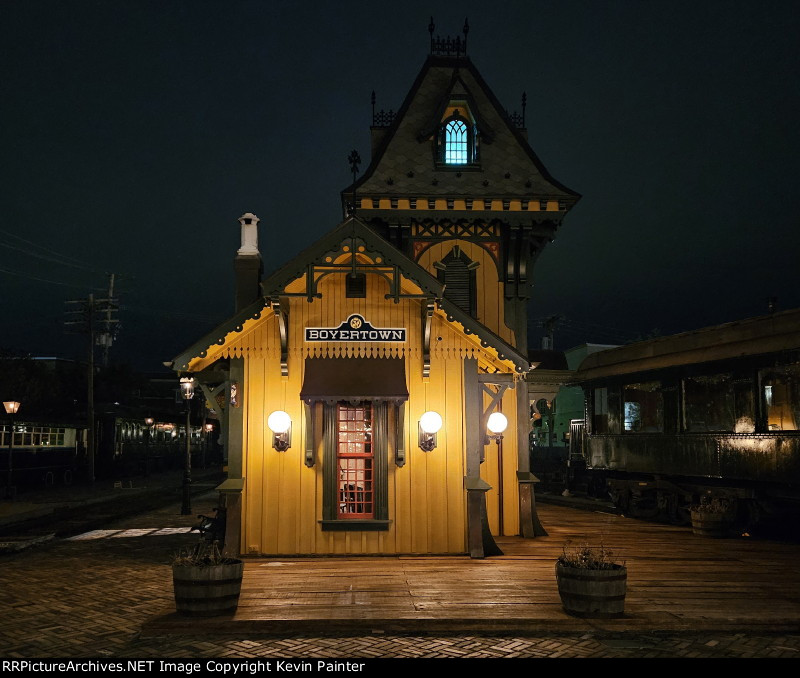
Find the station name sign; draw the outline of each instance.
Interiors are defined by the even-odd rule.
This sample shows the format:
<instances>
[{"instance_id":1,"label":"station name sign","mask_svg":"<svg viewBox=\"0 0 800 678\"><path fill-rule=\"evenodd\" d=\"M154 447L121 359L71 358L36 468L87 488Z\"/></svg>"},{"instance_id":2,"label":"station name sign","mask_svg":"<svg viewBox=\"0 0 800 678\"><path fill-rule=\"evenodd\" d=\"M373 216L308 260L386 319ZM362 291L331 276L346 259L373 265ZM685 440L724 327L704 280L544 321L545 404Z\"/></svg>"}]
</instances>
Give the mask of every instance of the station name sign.
<instances>
[{"instance_id":1,"label":"station name sign","mask_svg":"<svg viewBox=\"0 0 800 678\"><path fill-rule=\"evenodd\" d=\"M406 328L375 328L359 314L353 314L337 328L305 328L305 342L345 341L356 342L406 342Z\"/></svg>"}]
</instances>

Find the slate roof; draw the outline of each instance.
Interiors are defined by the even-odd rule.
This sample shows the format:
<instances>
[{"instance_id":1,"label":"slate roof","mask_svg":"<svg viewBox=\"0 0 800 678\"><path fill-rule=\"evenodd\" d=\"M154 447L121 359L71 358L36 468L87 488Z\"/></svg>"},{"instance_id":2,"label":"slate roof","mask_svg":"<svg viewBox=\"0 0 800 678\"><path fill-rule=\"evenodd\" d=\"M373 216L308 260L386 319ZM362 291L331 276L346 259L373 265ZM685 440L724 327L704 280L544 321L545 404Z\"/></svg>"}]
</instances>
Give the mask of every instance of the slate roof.
<instances>
[{"instance_id":1,"label":"slate roof","mask_svg":"<svg viewBox=\"0 0 800 678\"><path fill-rule=\"evenodd\" d=\"M479 197L484 196L532 199L547 197L574 203L581 196L557 181L550 175L522 134L511 122L501 105L467 57L451 57L429 56L368 168L356 184L358 194L366 197L370 195L419 197L447 194ZM445 104L452 98L472 100L478 128L482 134L480 150L480 171L454 171L450 169L436 169L430 140L419 135L428 135L437 125ZM352 195L352 185L341 192L344 200Z\"/></svg>"}]
</instances>

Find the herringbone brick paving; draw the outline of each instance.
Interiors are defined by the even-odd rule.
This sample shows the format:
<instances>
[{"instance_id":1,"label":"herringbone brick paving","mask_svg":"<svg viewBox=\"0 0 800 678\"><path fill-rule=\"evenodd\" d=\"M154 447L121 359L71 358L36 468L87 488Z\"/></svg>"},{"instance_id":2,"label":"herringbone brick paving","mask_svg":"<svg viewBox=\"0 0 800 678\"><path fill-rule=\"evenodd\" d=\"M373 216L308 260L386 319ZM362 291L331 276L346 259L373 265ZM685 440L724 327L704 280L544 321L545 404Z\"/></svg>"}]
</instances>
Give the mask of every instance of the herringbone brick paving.
<instances>
[{"instance_id":1,"label":"herringbone brick paving","mask_svg":"<svg viewBox=\"0 0 800 678\"><path fill-rule=\"evenodd\" d=\"M797 633L617 633L593 632L515 636L494 634L442 635L398 635L377 633L355 637L345 635L272 637L191 636L191 620L187 620L186 634L144 638L139 635L143 623L173 603L168 562L171 553L197 538L187 533L75 541L57 540L17 554L3 556L0 562L0 657L11 658L77 657L208 658L532 658L540 657L603 658L651 657L720 658L768 657L800 658L800 628ZM109 525L111 529L189 527L195 523L195 516L180 516L178 504ZM207 513L216 499L211 492L195 503L195 513Z\"/></svg>"}]
</instances>

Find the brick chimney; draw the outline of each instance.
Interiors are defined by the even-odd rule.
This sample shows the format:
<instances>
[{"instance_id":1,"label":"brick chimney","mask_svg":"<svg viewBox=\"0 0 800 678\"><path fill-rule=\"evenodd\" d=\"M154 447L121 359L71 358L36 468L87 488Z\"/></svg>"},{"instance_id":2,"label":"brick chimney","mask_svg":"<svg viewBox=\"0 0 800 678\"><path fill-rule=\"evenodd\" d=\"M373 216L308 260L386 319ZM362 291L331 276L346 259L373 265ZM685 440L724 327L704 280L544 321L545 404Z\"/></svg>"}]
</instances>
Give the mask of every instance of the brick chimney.
<instances>
[{"instance_id":1,"label":"brick chimney","mask_svg":"<svg viewBox=\"0 0 800 678\"><path fill-rule=\"evenodd\" d=\"M259 298L260 294L260 282L262 270L262 262L258 247L258 232L257 227L259 219L255 214L245 213L238 220L241 226L241 246L237 252L234 262L236 291L235 306L236 313L241 310Z\"/></svg>"}]
</instances>

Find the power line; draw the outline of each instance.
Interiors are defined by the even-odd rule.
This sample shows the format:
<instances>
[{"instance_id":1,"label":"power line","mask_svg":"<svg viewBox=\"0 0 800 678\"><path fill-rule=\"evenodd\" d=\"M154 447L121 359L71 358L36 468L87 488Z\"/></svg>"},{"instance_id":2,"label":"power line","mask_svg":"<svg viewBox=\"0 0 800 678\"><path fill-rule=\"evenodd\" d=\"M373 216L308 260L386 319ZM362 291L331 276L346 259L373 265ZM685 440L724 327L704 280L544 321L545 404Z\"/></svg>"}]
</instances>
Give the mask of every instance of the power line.
<instances>
[{"instance_id":1,"label":"power line","mask_svg":"<svg viewBox=\"0 0 800 678\"><path fill-rule=\"evenodd\" d=\"M77 259L48 248L32 241L27 240L16 234L0 229L0 233L10 237L15 238L20 241L43 250L48 253L64 259L69 260L77 264L83 265L83 262Z\"/></svg>"},{"instance_id":2,"label":"power line","mask_svg":"<svg viewBox=\"0 0 800 678\"><path fill-rule=\"evenodd\" d=\"M52 263L78 269L87 271L93 273L99 273L96 270L88 268L85 266L64 261L48 256L34 252L6 243L0 242L0 246L17 251L21 252L29 256Z\"/></svg>"},{"instance_id":3,"label":"power line","mask_svg":"<svg viewBox=\"0 0 800 678\"><path fill-rule=\"evenodd\" d=\"M98 288L87 285L79 285L51 280L13 271L0 267L0 272L20 277L56 285L64 286L87 290L103 291L103 288Z\"/></svg>"}]
</instances>

